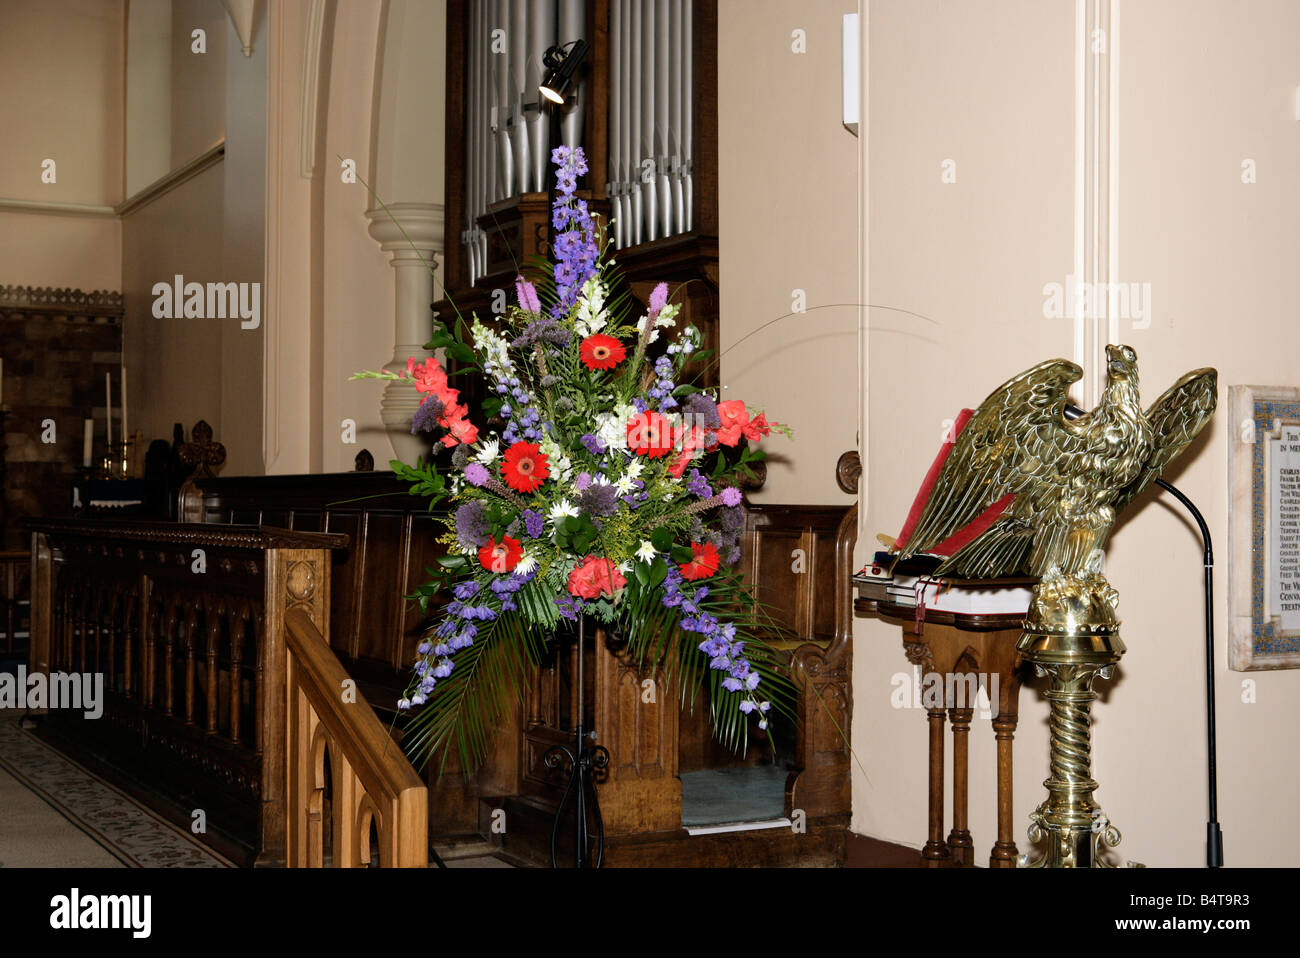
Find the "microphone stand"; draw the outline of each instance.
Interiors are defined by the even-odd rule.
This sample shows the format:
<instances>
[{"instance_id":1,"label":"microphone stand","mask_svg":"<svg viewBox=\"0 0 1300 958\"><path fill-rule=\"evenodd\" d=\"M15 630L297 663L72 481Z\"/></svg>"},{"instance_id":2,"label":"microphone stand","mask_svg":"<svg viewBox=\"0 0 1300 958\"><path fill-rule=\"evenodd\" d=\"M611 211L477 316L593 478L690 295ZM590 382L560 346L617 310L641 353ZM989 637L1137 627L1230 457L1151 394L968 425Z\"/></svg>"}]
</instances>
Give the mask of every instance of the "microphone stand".
<instances>
[{"instance_id":1,"label":"microphone stand","mask_svg":"<svg viewBox=\"0 0 1300 958\"><path fill-rule=\"evenodd\" d=\"M1204 569L1204 587L1207 718L1208 750L1208 784L1209 814L1206 846L1207 868L1219 868L1223 866L1222 847L1222 835L1217 816L1217 764L1214 662L1213 581L1213 558L1210 532L1202 514L1186 495L1165 480L1157 478L1156 483L1180 501L1192 515L1198 525L1203 543Z\"/></svg>"},{"instance_id":2,"label":"microphone stand","mask_svg":"<svg viewBox=\"0 0 1300 958\"><path fill-rule=\"evenodd\" d=\"M1206 855L1208 868L1219 868L1223 866L1222 847L1222 835L1217 815L1217 762L1214 660L1213 579L1213 558L1211 536L1208 526L1199 510L1186 495L1162 478L1156 478L1155 483L1179 500L1191 514L1198 525L1203 544L1204 586L1206 701L1207 712L1209 817L1207 823ZM1072 421L1085 414L1083 409L1067 402L1063 414Z\"/></svg>"}]
</instances>

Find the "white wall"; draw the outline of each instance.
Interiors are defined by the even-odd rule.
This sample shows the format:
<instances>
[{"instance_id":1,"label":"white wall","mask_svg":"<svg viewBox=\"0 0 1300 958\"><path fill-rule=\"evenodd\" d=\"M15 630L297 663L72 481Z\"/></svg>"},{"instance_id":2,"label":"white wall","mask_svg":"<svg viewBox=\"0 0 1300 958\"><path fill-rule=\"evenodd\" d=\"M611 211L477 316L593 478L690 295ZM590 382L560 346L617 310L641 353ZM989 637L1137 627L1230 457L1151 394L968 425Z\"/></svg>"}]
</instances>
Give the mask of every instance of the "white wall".
<instances>
[{"instance_id":1,"label":"white wall","mask_svg":"<svg viewBox=\"0 0 1300 958\"><path fill-rule=\"evenodd\" d=\"M110 208L122 199L123 41L124 3L101 0L55 0L34 4L19 0L0 0L0 120L6 144L0 151L0 284L120 289L121 232ZM54 159L56 182L42 182L44 160Z\"/></svg>"},{"instance_id":2,"label":"white wall","mask_svg":"<svg viewBox=\"0 0 1300 958\"><path fill-rule=\"evenodd\" d=\"M996 0L967 5L925 0L873 0L869 5L869 269L871 302L902 306L934 321L872 311L867 489L860 555L865 558L877 532L896 534L916 488L938 447L942 421L1030 364L1056 356L1073 357L1072 322L1043 318L1043 286L1072 272L1075 4ZM1147 330L1123 323L1120 336L1139 352L1144 402L1152 402L1180 373L1205 364L1219 367L1222 411L1228 383L1296 384L1294 351L1300 344L1293 287L1300 217L1300 124L1295 120L1294 87L1300 80L1300 8L1282 1L1232 4L1148 0L1120 4L1117 166L1118 280L1152 283L1153 319ZM1127 655L1093 711L1097 799L1124 834L1121 855L1156 867L1204 864L1205 803L1201 575L1197 538L1179 509L1149 493L1128 511L1108 551L1106 574L1119 590ZM1228 865L1293 865L1300 861L1300 841L1280 828L1296 791L1298 676L1293 672L1241 674L1226 671L1226 564L1217 570L1220 797ZM890 708L890 676L911 670L902 655L899 626L861 619L855 634L853 741L867 773L854 776L854 831L919 846L925 839L926 740L924 713ZM1171 476L1205 511L1220 557L1227 556L1227 443L1237 430L1220 416ZM1021 695L1015 770L1016 838L1024 852L1027 815L1045 795L1047 709L1039 691L1028 687ZM976 721L972 736L971 819L978 859L985 861L994 837L994 752L989 723ZM1259 183L1241 183L1241 161L1257 160ZM957 161L957 183L940 184L940 162ZM1241 702L1243 678L1257 682L1258 703Z\"/></svg>"},{"instance_id":3,"label":"white wall","mask_svg":"<svg viewBox=\"0 0 1300 958\"><path fill-rule=\"evenodd\" d=\"M857 9L854 0L822 0L814 4L772 0L721 0L718 11L719 204L722 398L745 400L748 406L794 428L794 441L775 434L763 444L770 457L767 483L755 500L788 503L842 503L849 500L834 482L834 465L842 452L857 447L858 200L857 139L841 125L841 16ZM795 52L795 31L802 31L804 52ZM808 311L791 316L799 296Z\"/></svg>"},{"instance_id":4,"label":"white wall","mask_svg":"<svg viewBox=\"0 0 1300 958\"><path fill-rule=\"evenodd\" d=\"M181 274L187 282L265 282L266 52L265 13L258 17L250 58L242 54L237 36L218 0L172 0L169 35L161 42L156 34L164 17L156 8L141 8L148 19L135 33L141 35L143 64L139 71L129 48L127 76L150 75L166 50L169 58L169 117L165 123L148 109L156 98L147 88L134 91L143 102L128 105L127 113L137 121L127 129L127 151L137 176L153 176L135 193L149 198L123 215L122 287L128 300L124 324L132 424L144 430L146 440L171 437L172 424L179 421L188 432L199 418L207 421L227 450L226 475L263 473L262 440L263 338L268 316L263 308L260 328L244 329L239 319L156 318L153 314L153 286ZM166 176L224 140L225 157L160 195L151 192L162 156L168 157ZM192 30L206 31L206 53L194 52Z\"/></svg>"}]
</instances>

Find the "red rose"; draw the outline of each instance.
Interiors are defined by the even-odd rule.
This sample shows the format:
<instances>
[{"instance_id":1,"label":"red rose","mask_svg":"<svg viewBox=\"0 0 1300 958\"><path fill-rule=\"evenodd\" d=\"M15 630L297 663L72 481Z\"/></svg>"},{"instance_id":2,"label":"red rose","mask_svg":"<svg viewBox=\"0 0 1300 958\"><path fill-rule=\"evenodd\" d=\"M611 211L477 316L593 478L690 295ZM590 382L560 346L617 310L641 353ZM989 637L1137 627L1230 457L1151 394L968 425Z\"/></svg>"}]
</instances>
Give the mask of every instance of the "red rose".
<instances>
[{"instance_id":1,"label":"red rose","mask_svg":"<svg viewBox=\"0 0 1300 958\"><path fill-rule=\"evenodd\" d=\"M603 594L611 597L626 585L626 579L609 559L589 555L583 562L572 570L568 579L568 590L573 595L587 600L594 599Z\"/></svg>"},{"instance_id":2,"label":"red rose","mask_svg":"<svg viewBox=\"0 0 1300 958\"><path fill-rule=\"evenodd\" d=\"M593 334L582 341L580 348L580 359L592 371L612 369L626 358L626 350L618 339L604 334Z\"/></svg>"},{"instance_id":3,"label":"red rose","mask_svg":"<svg viewBox=\"0 0 1300 958\"><path fill-rule=\"evenodd\" d=\"M680 565L680 570L684 578L691 580L696 580L712 576L719 567L720 557L716 546L711 543L700 544L692 542L691 547L693 556L691 561Z\"/></svg>"},{"instance_id":4,"label":"red rose","mask_svg":"<svg viewBox=\"0 0 1300 958\"><path fill-rule=\"evenodd\" d=\"M522 556L521 542L504 535L500 543L491 538L478 550L478 556L483 567L493 573L502 574L513 570L520 561Z\"/></svg>"},{"instance_id":5,"label":"red rose","mask_svg":"<svg viewBox=\"0 0 1300 958\"><path fill-rule=\"evenodd\" d=\"M659 458L670 452L674 444L673 430L668 418L657 412L647 411L638 414L628 421L627 436L629 448L635 453L653 458Z\"/></svg>"},{"instance_id":6,"label":"red rose","mask_svg":"<svg viewBox=\"0 0 1300 958\"><path fill-rule=\"evenodd\" d=\"M502 471L503 478L508 486L518 492L529 493L539 488L549 476L549 461L547 456L541 453L539 444L520 441L513 443L505 453Z\"/></svg>"}]
</instances>

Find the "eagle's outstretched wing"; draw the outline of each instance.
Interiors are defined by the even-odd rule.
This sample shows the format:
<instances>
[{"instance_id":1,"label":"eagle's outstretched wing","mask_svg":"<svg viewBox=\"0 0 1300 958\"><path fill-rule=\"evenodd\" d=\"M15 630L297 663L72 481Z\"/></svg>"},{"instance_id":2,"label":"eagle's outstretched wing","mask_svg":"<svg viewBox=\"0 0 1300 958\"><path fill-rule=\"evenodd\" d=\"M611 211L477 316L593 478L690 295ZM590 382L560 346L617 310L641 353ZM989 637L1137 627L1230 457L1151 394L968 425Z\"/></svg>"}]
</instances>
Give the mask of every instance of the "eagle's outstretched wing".
<instances>
[{"instance_id":1,"label":"eagle's outstretched wing","mask_svg":"<svg viewBox=\"0 0 1300 958\"><path fill-rule=\"evenodd\" d=\"M1062 358L1041 363L1003 384L983 402L957 438L916 524L899 549L904 556L933 551L939 545L950 558L938 571L983 576L1007 575L1020 570L1033 544L1032 516L1069 483L1068 471L1087 451L1082 429L1064 419L1068 388L1083 375L1079 366Z\"/></svg>"},{"instance_id":2,"label":"eagle's outstretched wing","mask_svg":"<svg viewBox=\"0 0 1300 958\"><path fill-rule=\"evenodd\" d=\"M1185 374L1147 409L1146 418L1153 431L1155 449L1137 478L1119 493L1113 504L1116 514L1146 488L1192 442L1213 415L1217 402L1217 371L1212 368L1201 368Z\"/></svg>"}]
</instances>

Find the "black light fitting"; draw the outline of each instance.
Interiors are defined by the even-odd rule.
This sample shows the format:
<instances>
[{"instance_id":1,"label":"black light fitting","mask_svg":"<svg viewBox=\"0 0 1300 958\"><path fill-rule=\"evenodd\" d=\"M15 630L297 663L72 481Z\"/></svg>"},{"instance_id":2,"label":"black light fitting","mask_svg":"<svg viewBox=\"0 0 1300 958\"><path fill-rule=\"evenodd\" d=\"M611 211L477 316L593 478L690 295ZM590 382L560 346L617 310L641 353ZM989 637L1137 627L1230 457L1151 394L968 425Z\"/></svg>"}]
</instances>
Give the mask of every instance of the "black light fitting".
<instances>
[{"instance_id":1,"label":"black light fitting","mask_svg":"<svg viewBox=\"0 0 1300 958\"><path fill-rule=\"evenodd\" d=\"M552 46L543 55L544 76L539 88L540 93L549 101L562 105L565 101L570 86L589 48L588 43L581 38L568 44Z\"/></svg>"}]
</instances>

